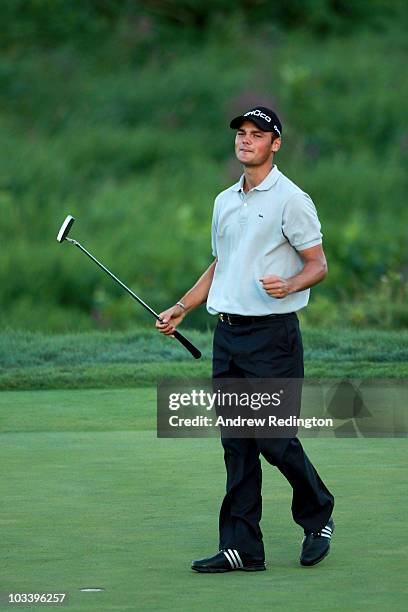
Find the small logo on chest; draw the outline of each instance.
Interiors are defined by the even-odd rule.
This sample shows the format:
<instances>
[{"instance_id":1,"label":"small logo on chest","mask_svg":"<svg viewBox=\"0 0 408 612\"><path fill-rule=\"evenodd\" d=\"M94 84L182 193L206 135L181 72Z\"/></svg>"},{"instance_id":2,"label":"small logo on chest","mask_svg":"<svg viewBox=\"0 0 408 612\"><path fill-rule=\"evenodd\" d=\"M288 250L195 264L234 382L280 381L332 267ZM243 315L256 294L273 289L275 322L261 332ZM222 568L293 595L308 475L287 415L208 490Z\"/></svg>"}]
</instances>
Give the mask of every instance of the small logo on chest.
<instances>
[{"instance_id":1,"label":"small logo on chest","mask_svg":"<svg viewBox=\"0 0 408 612\"><path fill-rule=\"evenodd\" d=\"M258 216L261 218L263 218L263 215L259 213Z\"/></svg>"}]
</instances>

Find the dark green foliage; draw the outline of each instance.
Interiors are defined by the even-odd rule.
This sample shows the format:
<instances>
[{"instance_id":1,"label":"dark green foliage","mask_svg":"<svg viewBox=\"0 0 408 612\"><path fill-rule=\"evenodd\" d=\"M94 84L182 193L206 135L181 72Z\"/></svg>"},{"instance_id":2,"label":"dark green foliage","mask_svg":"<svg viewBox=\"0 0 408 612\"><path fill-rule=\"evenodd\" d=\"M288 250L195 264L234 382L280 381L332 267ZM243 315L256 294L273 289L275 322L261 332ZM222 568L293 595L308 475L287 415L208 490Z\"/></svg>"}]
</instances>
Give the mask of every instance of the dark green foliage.
<instances>
[{"instance_id":1,"label":"dark green foliage","mask_svg":"<svg viewBox=\"0 0 408 612\"><path fill-rule=\"evenodd\" d=\"M222 21L233 20L237 15L242 21L259 27L266 23L288 31L304 30L321 35L340 33L344 34L369 28L383 30L398 21L401 27L407 22L408 10L404 0L360 0L353 2L346 0L235 0L233 4L228 0L142 0L88 0L81 2L70 0L3 0L1 7L2 22L8 26L2 30L1 46L54 46L75 41L86 48L105 39L113 29L120 29L129 45L131 25L140 37L145 37L150 29L159 29L161 34L167 34L174 28L184 31L182 35L193 38L215 27Z\"/></svg>"},{"instance_id":2,"label":"dark green foliage","mask_svg":"<svg viewBox=\"0 0 408 612\"><path fill-rule=\"evenodd\" d=\"M2 3L4 30L0 60L0 246L0 324L31 329L74 330L147 324L147 315L69 244L59 245L54 241L60 223L68 212L79 217L72 234L159 311L181 297L211 261L209 234L213 197L238 177L241 171L233 156L233 134L227 127L230 116L258 102L276 107L284 123L283 147L276 160L280 169L312 195L321 217L329 269L328 279L313 291L311 305L302 315L305 323L397 327L407 326L406 189L408 138L404 121L408 87L405 68L406 38L401 32L406 4L378 2L237 2L231 12L230 3L89 1L82 3L24 0ZM337 27L322 27L331 37L310 36L318 17L347 24L347 36L335 34ZM190 316L191 325L202 328L211 323L203 308ZM204 14L198 33L197 19L187 15ZM392 28L387 16L399 14ZM216 19L228 9L228 19ZM251 15L250 30L244 16Z\"/></svg>"}]
</instances>

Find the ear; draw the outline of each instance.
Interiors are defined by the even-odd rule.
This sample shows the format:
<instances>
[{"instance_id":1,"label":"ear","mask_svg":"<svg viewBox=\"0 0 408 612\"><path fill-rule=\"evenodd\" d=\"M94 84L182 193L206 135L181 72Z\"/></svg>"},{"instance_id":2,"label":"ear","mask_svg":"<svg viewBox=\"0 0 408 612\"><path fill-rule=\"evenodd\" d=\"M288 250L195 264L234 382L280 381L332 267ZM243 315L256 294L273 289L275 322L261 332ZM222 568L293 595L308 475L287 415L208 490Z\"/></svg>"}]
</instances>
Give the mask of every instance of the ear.
<instances>
[{"instance_id":1,"label":"ear","mask_svg":"<svg viewBox=\"0 0 408 612\"><path fill-rule=\"evenodd\" d=\"M272 151L275 153L280 149L281 145L281 138L276 138L273 142L271 146L272 146Z\"/></svg>"}]
</instances>

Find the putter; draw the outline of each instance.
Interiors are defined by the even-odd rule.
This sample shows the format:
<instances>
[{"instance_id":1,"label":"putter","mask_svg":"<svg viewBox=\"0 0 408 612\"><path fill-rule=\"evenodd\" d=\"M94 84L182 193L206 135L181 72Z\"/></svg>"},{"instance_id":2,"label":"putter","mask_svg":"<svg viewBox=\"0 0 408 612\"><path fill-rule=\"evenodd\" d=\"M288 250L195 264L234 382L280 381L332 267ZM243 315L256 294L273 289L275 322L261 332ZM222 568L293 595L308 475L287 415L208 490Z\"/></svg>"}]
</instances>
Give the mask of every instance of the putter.
<instances>
[{"instance_id":1,"label":"putter","mask_svg":"<svg viewBox=\"0 0 408 612\"><path fill-rule=\"evenodd\" d=\"M68 235L75 219L72 215L68 215L65 219L57 235L57 241L61 243L66 240L77 247L95 263L128 293L156 319L161 322L162 320L156 312L110 271L77 241L68 237ZM173 335L191 354L195 359L199 359L201 356L201 352L184 336L179 331L175 330Z\"/></svg>"}]
</instances>

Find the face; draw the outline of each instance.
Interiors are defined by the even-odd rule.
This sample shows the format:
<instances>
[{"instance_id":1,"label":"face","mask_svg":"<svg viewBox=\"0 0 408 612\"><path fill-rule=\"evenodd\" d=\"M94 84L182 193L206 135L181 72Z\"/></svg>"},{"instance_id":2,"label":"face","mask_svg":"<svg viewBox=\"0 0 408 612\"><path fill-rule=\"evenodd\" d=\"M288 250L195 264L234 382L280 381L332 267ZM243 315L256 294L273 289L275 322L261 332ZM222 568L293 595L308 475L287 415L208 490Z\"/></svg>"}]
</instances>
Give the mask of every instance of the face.
<instances>
[{"instance_id":1,"label":"face","mask_svg":"<svg viewBox=\"0 0 408 612\"><path fill-rule=\"evenodd\" d=\"M270 132L263 132L257 125L250 121L244 121L237 131L235 142L235 151L237 159L245 166L250 167L257 166L261 166L272 160L274 154L280 147L281 139L277 138L272 142L274 134Z\"/></svg>"}]
</instances>

